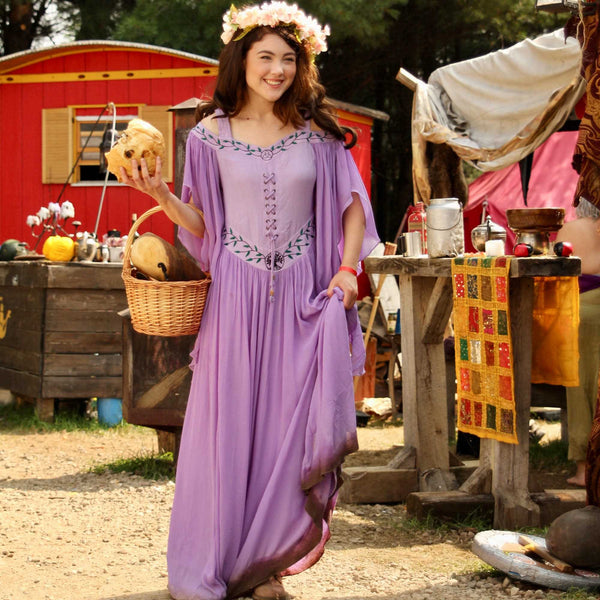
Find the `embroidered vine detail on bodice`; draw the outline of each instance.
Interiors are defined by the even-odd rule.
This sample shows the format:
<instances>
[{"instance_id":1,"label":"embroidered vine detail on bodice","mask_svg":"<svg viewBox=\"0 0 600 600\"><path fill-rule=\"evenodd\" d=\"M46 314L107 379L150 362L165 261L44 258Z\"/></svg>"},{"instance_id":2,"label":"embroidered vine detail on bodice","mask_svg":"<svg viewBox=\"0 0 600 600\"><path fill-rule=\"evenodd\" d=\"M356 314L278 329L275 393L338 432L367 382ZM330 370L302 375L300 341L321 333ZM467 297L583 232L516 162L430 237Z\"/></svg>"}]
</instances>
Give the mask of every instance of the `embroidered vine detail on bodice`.
<instances>
[{"instance_id":1,"label":"embroidered vine detail on bodice","mask_svg":"<svg viewBox=\"0 0 600 600\"><path fill-rule=\"evenodd\" d=\"M275 155L288 150L292 147L303 141L310 143L329 142L336 139L330 134L323 132L300 130L284 138L270 147L265 148L232 139L221 138L208 130L203 126L197 126L192 130L202 141L212 146L218 150L228 149L248 155L258 157L265 161L271 160Z\"/></svg>"},{"instance_id":2,"label":"embroidered vine detail on bodice","mask_svg":"<svg viewBox=\"0 0 600 600\"><path fill-rule=\"evenodd\" d=\"M292 261L305 253L315 235L315 226L312 219L299 231L296 237L283 247L265 254L258 247L258 246L247 241L240 235L235 233L231 227L224 227L222 234L223 243L230 251L244 259L246 262L253 263L268 270L280 271L284 266L286 262Z\"/></svg>"}]
</instances>

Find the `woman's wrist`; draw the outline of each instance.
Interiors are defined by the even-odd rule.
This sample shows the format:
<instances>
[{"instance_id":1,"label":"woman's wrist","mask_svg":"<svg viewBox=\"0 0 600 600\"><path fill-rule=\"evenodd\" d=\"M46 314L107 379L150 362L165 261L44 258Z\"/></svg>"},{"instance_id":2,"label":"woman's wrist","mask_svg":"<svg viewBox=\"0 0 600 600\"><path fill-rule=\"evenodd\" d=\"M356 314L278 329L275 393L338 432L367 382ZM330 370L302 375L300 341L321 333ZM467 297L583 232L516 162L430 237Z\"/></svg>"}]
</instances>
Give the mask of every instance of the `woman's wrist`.
<instances>
[{"instance_id":1,"label":"woman's wrist","mask_svg":"<svg viewBox=\"0 0 600 600\"><path fill-rule=\"evenodd\" d=\"M339 268L339 271L342 271L352 273L356 278L358 274L357 270L349 266L343 265L342 264Z\"/></svg>"}]
</instances>

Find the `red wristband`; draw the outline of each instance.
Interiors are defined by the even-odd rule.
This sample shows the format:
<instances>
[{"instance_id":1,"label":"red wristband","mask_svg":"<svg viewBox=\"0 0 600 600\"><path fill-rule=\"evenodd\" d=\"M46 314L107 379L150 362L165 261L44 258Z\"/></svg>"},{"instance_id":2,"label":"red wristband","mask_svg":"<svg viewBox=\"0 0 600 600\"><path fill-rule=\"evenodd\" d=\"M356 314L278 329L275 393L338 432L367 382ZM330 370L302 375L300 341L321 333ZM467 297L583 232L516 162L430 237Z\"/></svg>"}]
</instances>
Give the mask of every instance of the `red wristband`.
<instances>
[{"instance_id":1,"label":"red wristband","mask_svg":"<svg viewBox=\"0 0 600 600\"><path fill-rule=\"evenodd\" d=\"M350 267L343 265L342 264L339 268L339 271L345 271L351 273L352 273L356 278L358 274L356 270Z\"/></svg>"}]
</instances>

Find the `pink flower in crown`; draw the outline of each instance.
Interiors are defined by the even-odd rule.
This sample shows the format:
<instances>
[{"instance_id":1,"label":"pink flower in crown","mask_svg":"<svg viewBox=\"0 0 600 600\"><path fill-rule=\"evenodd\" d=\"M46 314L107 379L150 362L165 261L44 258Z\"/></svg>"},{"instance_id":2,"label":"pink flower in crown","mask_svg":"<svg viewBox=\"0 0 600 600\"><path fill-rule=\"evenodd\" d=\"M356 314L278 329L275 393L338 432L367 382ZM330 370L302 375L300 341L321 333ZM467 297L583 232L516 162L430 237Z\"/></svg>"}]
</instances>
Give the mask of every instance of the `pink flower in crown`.
<instances>
[{"instance_id":1,"label":"pink flower in crown","mask_svg":"<svg viewBox=\"0 0 600 600\"><path fill-rule=\"evenodd\" d=\"M260 22L260 21L263 16L260 8L256 6L257 7L250 7L247 9L239 12L235 18L235 22L238 26L242 30L255 25Z\"/></svg>"},{"instance_id":2,"label":"pink flower in crown","mask_svg":"<svg viewBox=\"0 0 600 600\"><path fill-rule=\"evenodd\" d=\"M251 6L242 10L238 10L233 5L225 14L223 18L223 32L221 36L222 41L227 44L233 40L241 39L250 29L260 26L266 26L275 27L279 25L288 26L293 29L300 42L306 45L310 54L315 55L327 49L325 38L329 35L329 26L322 28L317 20L307 15L294 4L290 6L284 2L273 1L264 3L260 6Z\"/></svg>"}]
</instances>

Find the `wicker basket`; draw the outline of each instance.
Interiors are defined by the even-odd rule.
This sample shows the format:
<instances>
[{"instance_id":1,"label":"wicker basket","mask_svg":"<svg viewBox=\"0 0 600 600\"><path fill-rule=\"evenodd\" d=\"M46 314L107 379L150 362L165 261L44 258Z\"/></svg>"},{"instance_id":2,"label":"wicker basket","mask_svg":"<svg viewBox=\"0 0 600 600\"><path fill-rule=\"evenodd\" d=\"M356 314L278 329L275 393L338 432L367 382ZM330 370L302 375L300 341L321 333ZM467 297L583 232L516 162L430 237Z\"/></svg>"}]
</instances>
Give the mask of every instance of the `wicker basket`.
<instances>
[{"instance_id":1,"label":"wicker basket","mask_svg":"<svg viewBox=\"0 0 600 600\"><path fill-rule=\"evenodd\" d=\"M130 257L134 235L141 223L154 214L163 209L158 206L145 212L133 224L129 233L124 251L122 275L134 330L142 334L170 337L198 334L207 294L211 282L210 275L206 279L195 281L162 281L138 279L131 275L132 269Z\"/></svg>"}]
</instances>

